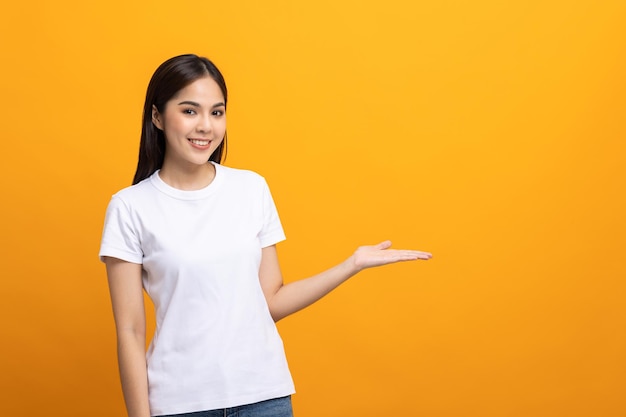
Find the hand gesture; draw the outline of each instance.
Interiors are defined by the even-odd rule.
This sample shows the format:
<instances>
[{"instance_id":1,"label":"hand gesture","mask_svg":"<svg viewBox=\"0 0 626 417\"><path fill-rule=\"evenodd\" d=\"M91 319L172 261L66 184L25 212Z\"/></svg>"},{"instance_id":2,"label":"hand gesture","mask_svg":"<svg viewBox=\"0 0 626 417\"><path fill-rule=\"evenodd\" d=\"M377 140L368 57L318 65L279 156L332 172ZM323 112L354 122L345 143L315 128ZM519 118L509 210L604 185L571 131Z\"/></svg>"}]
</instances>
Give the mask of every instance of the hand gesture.
<instances>
[{"instance_id":1,"label":"hand gesture","mask_svg":"<svg viewBox=\"0 0 626 417\"><path fill-rule=\"evenodd\" d=\"M362 246L357 249L352 256L355 267L359 270L398 262L418 260L427 260L432 257L432 253L410 250L402 250L390 249L392 242L387 240L376 245L370 246Z\"/></svg>"}]
</instances>

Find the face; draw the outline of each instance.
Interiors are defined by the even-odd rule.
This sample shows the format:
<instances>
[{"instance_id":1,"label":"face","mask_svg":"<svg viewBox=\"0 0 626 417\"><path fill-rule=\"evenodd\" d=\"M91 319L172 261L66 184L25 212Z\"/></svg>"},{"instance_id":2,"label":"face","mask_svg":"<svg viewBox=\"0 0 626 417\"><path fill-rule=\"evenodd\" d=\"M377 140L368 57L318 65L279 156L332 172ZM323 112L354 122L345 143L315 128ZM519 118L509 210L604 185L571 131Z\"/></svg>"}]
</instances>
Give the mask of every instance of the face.
<instances>
[{"instance_id":1,"label":"face","mask_svg":"<svg viewBox=\"0 0 626 417\"><path fill-rule=\"evenodd\" d=\"M164 164L173 164L181 166L206 164L212 154L221 143L224 137L226 129L226 121L224 97L217 83L211 77L204 77L195 81L181 90L171 99L167 102L161 114L153 105L152 120L157 128L163 131L166 141Z\"/></svg>"}]
</instances>

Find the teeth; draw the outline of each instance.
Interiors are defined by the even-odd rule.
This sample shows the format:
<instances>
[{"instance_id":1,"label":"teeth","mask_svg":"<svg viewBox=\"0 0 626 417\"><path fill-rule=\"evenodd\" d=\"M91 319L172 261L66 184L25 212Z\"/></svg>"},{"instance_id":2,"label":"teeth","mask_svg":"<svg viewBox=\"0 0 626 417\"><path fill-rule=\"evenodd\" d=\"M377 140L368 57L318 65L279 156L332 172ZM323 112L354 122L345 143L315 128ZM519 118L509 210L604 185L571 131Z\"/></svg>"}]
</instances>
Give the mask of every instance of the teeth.
<instances>
[{"instance_id":1,"label":"teeth","mask_svg":"<svg viewBox=\"0 0 626 417\"><path fill-rule=\"evenodd\" d=\"M197 145L202 146L207 146L210 142L211 141L205 140L188 139L191 140L189 141Z\"/></svg>"}]
</instances>

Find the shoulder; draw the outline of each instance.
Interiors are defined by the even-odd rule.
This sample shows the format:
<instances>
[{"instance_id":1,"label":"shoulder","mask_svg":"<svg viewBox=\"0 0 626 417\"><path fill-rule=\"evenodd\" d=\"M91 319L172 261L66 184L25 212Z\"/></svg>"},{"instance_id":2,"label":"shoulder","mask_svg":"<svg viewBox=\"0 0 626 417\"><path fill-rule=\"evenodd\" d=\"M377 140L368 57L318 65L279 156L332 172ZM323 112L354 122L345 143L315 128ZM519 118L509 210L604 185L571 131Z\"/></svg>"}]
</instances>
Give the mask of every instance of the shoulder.
<instances>
[{"instance_id":1,"label":"shoulder","mask_svg":"<svg viewBox=\"0 0 626 417\"><path fill-rule=\"evenodd\" d=\"M111 204L132 205L137 202L143 201L155 192L155 188L151 183L151 179L150 177L136 184L123 188L111 196Z\"/></svg>"},{"instance_id":2,"label":"shoulder","mask_svg":"<svg viewBox=\"0 0 626 417\"><path fill-rule=\"evenodd\" d=\"M240 179L257 180L264 180L261 175L253 171L245 169L229 167L223 165L215 164L220 173L228 177Z\"/></svg>"},{"instance_id":3,"label":"shoulder","mask_svg":"<svg viewBox=\"0 0 626 417\"><path fill-rule=\"evenodd\" d=\"M266 181L264 177L254 171L243 169L228 167L221 165L216 165L218 171L218 175L222 175L225 181L233 183L237 183L242 185L253 186L266 186Z\"/></svg>"}]
</instances>

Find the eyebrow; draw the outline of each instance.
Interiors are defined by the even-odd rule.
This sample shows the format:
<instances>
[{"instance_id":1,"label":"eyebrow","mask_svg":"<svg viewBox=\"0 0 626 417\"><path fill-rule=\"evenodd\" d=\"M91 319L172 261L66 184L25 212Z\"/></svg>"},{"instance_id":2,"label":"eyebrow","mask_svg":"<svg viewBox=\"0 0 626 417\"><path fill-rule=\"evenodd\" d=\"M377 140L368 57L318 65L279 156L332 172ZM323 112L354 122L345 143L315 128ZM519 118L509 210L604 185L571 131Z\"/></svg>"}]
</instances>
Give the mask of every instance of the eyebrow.
<instances>
[{"instance_id":1,"label":"eyebrow","mask_svg":"<svg viewBox=\"0 0 626 417\"><path fill-rule=\"evenodd\" d=\"M183 102L179 102L178 105L189 105L195 107L200 107L202 106L198 103L193 101L181 101ZM223 102L219 102L212 105L211 108L224 107L225 107L225 104Z\"/></svg>"}]
</instances>

